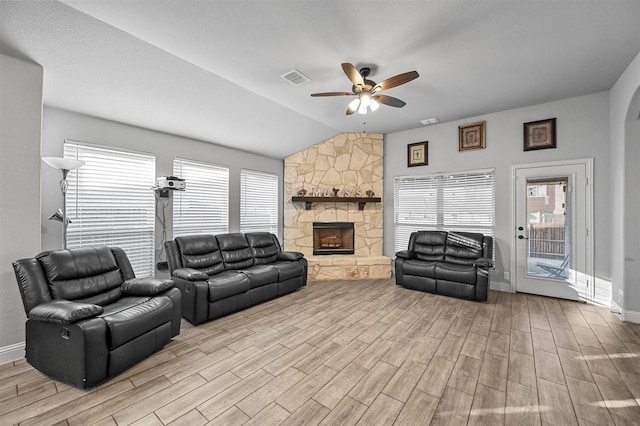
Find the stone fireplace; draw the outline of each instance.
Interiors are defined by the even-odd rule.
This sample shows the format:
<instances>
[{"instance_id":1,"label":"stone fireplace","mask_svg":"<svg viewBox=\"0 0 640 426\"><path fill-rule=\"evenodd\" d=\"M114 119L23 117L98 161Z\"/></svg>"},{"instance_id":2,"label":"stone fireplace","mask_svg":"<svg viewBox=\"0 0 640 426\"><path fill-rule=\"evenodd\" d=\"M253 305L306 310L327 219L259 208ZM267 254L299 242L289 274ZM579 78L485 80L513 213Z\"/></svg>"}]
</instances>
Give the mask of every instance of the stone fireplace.
<instances>
[{"instance_id":1,"label":"stone fireplace","mask_svg":"<svg viewBox=\"0 0 640 426\"><path fill-rule=\"evenodd\" d=\"M345 255L354 254L354 224L351 222L313 222L313 255L333 255L331 254Z\"/></svg>"},{"instance_id":2,"label":"stone fireplace","mask_svg":"<svg viewBox=\"0 0 640 426\"><path fill-rule=\"evenodd\" d=\"M284 249L303 252L309 263L309 280L326 280L372 278L391 278L391 258L382 255L383 219L383 135L366 133L344 133L291 155L284 160ZM351 235L345 235L334 230L329 233L314 228L314 223L333 223L345 222L353 224ZM313 199L307 203L292 201L292 197L299 197L302 192ZM353 245L348 248L342 247L338 253L328 253L332 246L345 245L345 240ZM365 197L381 197L376 200Z\"/></svg>"}]
</instances>

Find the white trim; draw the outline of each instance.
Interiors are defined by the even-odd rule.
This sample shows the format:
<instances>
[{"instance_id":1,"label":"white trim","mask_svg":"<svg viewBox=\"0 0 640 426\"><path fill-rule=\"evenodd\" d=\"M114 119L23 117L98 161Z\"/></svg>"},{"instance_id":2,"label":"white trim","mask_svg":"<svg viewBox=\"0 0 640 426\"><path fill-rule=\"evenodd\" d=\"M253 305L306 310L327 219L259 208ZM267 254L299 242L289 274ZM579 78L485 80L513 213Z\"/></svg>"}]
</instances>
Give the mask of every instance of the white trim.
<instances>
[{"instance_id":1,"label":"white trim","mask_svg":"<svg viewBox=\"0 0 640 426\"><path fill-rule=\"evenodd\" d=\"M640 323L640 312L624 310L615 302L611 300L611 309L614 314L623 321L633 322L634 323Z\"/></svg>"},{"instance_id":2,"label":"white trim","mask_svg":"<svg viewBox=\"0 0 640 426\"><path fill-rule=\"evenodd\" d=\"M635 311L623 310L622 313L623 321L626 321L640 324L640 312Z\"/></svg>"},{"instance_id":3,"label":"white trim","mask_svg":"<svg viewBox=\"0 0 640 426\"><path fill-rule=\"evenodd\" d=\"M15 344L3 347L0 347L0 364L2 364L17 360L24 358L25 354L25 342L21 342Z\"/></svg>"},{"instance_id":4,"label":"white trim","mask_svg":"<svg viewBox=\"0 0 640 426\"><path fill-rule=\"evenodd\" d=\"M490 284L490 290L512 293L514 292L510 282L497 282L491 281Z\"/></svg>"},{"instance_id":5,"label":"white trim","mask_svg":"<svg viewBox=\"0 0 640 426\"><path fill-rule=\"evenodd\" d=\"M517 219L516 216L516 193L517 189L516 180L516 174L518 169L551 167L577 165L585 165L586 185L585 203L587 208L585 220L588 231L586 248L586 257L585 274L590 284L585 302L589 304L594 304L596 282L595 277L593 253L594 253L594 211L593 158L585 158L581 159L564 160L545 162L511 165L511 232L515 232ZM517 272L517 264L515 245L515 238L512 238L510 246L511 274L514 280ZM511 284L513 291L516 291L515 281Z\"/></svg>"}]
</instances>

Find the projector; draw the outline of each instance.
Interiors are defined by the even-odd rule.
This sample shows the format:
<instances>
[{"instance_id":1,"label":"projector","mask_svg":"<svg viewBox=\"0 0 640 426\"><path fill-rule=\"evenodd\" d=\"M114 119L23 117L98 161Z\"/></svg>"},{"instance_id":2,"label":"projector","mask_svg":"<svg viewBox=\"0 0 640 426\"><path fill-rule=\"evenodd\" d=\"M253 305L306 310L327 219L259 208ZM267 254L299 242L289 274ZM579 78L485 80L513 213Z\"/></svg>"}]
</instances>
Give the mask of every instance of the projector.
<instances>
[{"instance_id":1,"label":"projector","mask_svg":"<svg viewBox=\"0 0 640 426\"><path fill-rule=\"evenodd\" d=\"M166 177L161 177L157 178L156 187L160 189L186 190L186 184L185 180L177 177L170 176Z\"/></svg>"}]
</instances>

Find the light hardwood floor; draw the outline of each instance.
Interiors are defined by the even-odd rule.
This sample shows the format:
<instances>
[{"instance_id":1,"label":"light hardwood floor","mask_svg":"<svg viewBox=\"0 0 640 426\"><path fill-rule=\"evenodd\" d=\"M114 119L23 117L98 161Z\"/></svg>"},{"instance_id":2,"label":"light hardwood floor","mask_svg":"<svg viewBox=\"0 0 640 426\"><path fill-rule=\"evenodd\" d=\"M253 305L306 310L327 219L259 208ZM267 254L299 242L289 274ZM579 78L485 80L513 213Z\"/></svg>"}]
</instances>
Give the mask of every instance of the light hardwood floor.
<instances>
[{"instance_id":1,"label":"light hardwood floor","mask_svg":"<svg viewBox=\"0 0 640 426\"><path fill-rule=\"evenodd\" d=\"M0 425L67 424L134 425L269 425L273 424L382 425L557 425L640 425L640 338L606 309L551 298L491 291L488 303L469 302L395 287L392 280L366 280L311 283L301 291L195 328L184 322L182 333L157 354L97 388L84 392L48 379L21 360L0 366Z\"/></svg>"}]
</instances>

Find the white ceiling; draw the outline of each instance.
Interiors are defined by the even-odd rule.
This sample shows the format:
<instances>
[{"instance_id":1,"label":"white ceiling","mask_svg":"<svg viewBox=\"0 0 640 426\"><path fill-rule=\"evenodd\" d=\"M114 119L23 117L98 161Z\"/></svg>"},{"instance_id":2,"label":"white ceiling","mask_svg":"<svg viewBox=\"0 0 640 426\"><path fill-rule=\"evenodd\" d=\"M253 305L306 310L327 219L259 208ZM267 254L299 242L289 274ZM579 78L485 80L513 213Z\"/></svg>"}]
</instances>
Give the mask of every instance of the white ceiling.
<instances>
[{"instance_id":1,"label":"white ceiling","mask_svg":"<svg viewBox=\"0 0 640 426\"><path fill-rule=\"evenodd\" d=\"M0 48L3 53L31 60L45 67L44 104L280 158L342 132L359 131L390 133L422 126L418 121L437 116L444 122L606 90L610 88L640 50L640 1L471 1L343 0L119 1L9 2L0 3ZM402 110L386 106L369 115L344 115L350 97L311 98L311 92L350 91L351 85L340 67L341 62L374 66L370 79L378 81L409 70L419 71L420 78L384 93L408 102ZM295 68L310 78L311 82L295 87L279 76Z\"/></svg>"}]
</instances>

